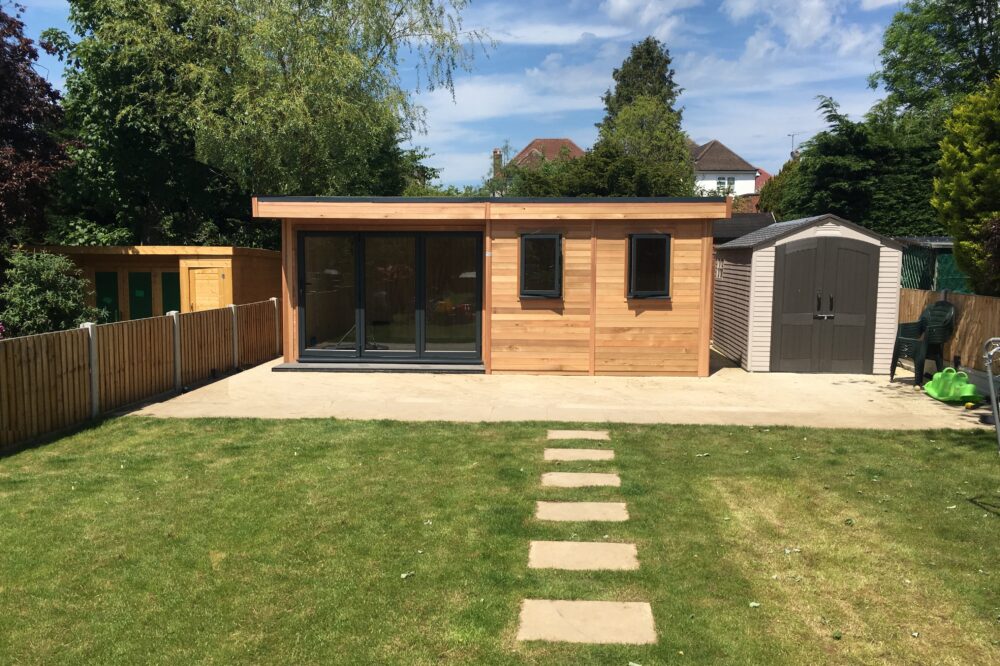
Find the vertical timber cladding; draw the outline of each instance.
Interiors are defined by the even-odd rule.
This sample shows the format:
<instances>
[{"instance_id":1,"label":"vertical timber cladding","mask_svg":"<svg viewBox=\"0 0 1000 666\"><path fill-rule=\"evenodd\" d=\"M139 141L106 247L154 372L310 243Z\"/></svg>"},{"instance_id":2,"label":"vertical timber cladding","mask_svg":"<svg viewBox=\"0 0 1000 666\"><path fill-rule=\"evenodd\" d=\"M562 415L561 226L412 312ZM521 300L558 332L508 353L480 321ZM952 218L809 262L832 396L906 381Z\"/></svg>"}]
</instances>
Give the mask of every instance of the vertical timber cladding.
<instances>
[{"instance_id":1,"label":"vertical timber cladding","mask_svg":"<svg viewBox=\"0 0 1000 666\"><path fill-rule=\"evenodd\" d=\"M711 316L711 218L725 215L721 203L715 216L711 205L672 204L657 216L636 206L619 206L636 211L616 216L580 213L586 206L575 207L575 215L528 216L555 205L520 206L516 212L510 204L492 203L492 277L487 287L491 292L491 372L629 375L708 375ZM563 238L563 297L559 299L520 299L518 294L520 238L521 233L560 233ZM627 299L629 234L670 234L670 299Z\"/></svg>"},{"instance_id":2,"label":"vertical timber cladding","mask_svg":"<svg viewBox=\"0 0 1000 666\"><path fill-rule=\"evenodd\" d=\"M729 217L728 202L720 199L665 201L603 200L557 201L478 200L424 201L317 198L264 198L254 201L255 217L282 219L284 348L286 362L298 361L297 272L297 232L308 230L480 230L484 232L483 359L487 372L706 376L709 370L709 340L711 324L712 256L711 220ZM519 294L519 236L531 232L562 234L563 290L561 299L520 299ZM638 233L665 233L670 235L670 299L627 299L628 235Z\"/></svg>"}]
</instances>

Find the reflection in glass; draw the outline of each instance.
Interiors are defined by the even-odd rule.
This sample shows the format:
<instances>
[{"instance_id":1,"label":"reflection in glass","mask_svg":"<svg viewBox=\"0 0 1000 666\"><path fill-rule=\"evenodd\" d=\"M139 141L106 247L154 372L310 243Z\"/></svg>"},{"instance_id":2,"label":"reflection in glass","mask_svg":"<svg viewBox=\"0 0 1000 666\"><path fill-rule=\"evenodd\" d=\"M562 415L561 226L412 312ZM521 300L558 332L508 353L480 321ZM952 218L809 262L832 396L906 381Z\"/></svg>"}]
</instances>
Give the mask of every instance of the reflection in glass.
<instances>
[{"instance_id":1,"label":"reflection in glass","mask_svg":"<svg viewBox=\"0 0 1000 666\"><path fill-rule=\"evenodd\" d=\"M464 236L430 236L426 236L426 290L425 343L426 351L433 352L449 351L474 352L476 348L477 294L478 281L477 271L478 265L477 238Z\"/></svg>"},{"instance_id":2,"label":"reflection in glass","mask_svg":"<svg viewBox=\"0 0 1000 666\"><path fill-rule=\"evenodd\" d=\"M305 345L307 349L337 350L355 350L357 335L356 323L355 260L355 241L352 235L338 236L304 236L304 243L305 312L304 323Z\"/></svg>"},{"instance_id":3,"label":"reflection in glass","mask_svg":"<svg viewBox=\"0 0 1000 666\"><path fill-rule=\"evenodd\" d=\"M667 236L636 236L632 238L632 276L631 293L641 295L667 295L668 288L669 241Z\"/></svg>"},{"instance_id":4,"label":"reflection in glass","mask_svg":"<svg viewBox=\"0 0 1000 666\"><path fill-rule=\"evenodd\" d=\"M556 297L561 296L560 279L560 260L561 244L559 236L547 235L524 235L521 239L522 265L521 270L521 285L520 290L522 295Z\"/></svg>"},{"instance_id":5,"label":"reflection in glass","mask_svg":"<svg viewBox=\"0 0 1000 666\"><path fill-rule=\"evenodd\" d=\"M365 236L365 246L365 341L364 350L369 352L386 351L416 351L416 239L412 236Z\"/></svg>"}]
</instances>

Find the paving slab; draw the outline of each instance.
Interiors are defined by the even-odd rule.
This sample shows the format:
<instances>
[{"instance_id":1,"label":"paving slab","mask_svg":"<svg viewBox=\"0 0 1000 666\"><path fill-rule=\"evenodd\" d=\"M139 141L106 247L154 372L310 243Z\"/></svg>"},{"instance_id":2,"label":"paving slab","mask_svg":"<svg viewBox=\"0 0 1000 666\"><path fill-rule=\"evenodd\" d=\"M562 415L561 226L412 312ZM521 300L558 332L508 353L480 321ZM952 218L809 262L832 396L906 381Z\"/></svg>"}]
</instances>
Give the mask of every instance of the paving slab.
<instances>
[{"instance_id":1,"label":"paving slab","mask_svg":"<svg viewBox=\"0 0 1000 666\"><path fill-rule=\"evenodd\" d=\"M628 543L545 541L532 541L529 548L528 567L535 569L585 570L634 570L639 568L636 545Z\"/></svg>"},{"instance_id":2,"label":"paving slab","mask_svg":"<svg viewBox=\"0 0 1000 666\"><path fill-rule=\"evenodd\" d=\"M131 411L142 416L193 418L208 417L376 419L473 422L537 421L577 423L667 423L893 429L954 428L985 429L978 417L989 412L988 407L972 410L958 409L932 399L912 387L912 375L900 369L892 383L884 376L746 372L737 367L714 368L711 377L600 376L436 374L395 374L390 378L381 373L271 372L280 361L269 362L163 401L148 404Z\"/></svg>"},{"instance_id":3,"label":"paving slab","mask_svg":"<svg viewBox=\"0 0 1000 666\"><path fill-rule=\"evenodd\" d=\"M614 459L614 451L606 449L557 448L546 448L544 451L544 461L601 461Z\"/></svg>"},{"instance_id":4,"label":"paving slab","mask_svg":"<svg viewBox=\"0 0 1000 666\"><path fill-rule=\"evenodd\" d=\"M657 639L651 605L645 602L530 600L522 601L517 639L521 641L549 641L600 644L654 644Z\"/></svg>"},{"instance_id":5,"label":"paving slab","mask_svg":"<svg viewBox=\"0 0 1000 666\"><path fill-rule=\"evenodd\" d=\"M573 488L599 486L618 487L622 484L618 473L601 473L553 472L542 473L541 483L542 487L550 487Z\"/></svg>"},{"instance_id":6,"label":"paving slab","mask_svg":"<svg viewBox=\"0 0 1000 666\"><path fill-rule=\"evenodd\" d=\"M623 522L628 520L629 516L626 503L622 502L565 502L537 501L535 519L550 521L575 522L597 521L604 522Z\"/></svg>"},{"instance_id":7,"label":"paving slab","mask_svg":"<svg viewBox=\"0 0 1000 666\"><path fill-rule=\"evenodd\" d=\"M610 440L609 432L605 430L547 430L547 440L570 440L574 439L589 440L596 440L605 441Z\"/></svg>"}]
</instances>

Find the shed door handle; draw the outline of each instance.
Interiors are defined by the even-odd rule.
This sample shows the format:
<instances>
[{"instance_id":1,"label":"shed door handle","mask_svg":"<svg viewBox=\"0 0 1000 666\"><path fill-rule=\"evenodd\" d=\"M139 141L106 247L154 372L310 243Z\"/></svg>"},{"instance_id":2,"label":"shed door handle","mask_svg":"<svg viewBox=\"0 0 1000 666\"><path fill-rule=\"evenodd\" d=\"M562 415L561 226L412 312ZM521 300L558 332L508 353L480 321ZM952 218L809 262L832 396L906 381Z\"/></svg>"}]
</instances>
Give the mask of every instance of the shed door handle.
<instances>
[{"instance_id":1,"label":"shed door handle","mask_svg":"<svg viewBox=\"0 0 1000 666\"><path fill-rule=\"evenodd\" d=\"M816 310L818 313L821 309L821 292L817 290L816 299Z\"/></svg>"},{"instance_id":2,"label":"shed door handle","mask_svg":"<svg viewBox=\"0 0 1000 666\"><path fill-rule=\"evenodd\" d=\"M829 297L829 310L832 312L834 308L834 296L831 294Z\"/></svg>"}]
</instances>

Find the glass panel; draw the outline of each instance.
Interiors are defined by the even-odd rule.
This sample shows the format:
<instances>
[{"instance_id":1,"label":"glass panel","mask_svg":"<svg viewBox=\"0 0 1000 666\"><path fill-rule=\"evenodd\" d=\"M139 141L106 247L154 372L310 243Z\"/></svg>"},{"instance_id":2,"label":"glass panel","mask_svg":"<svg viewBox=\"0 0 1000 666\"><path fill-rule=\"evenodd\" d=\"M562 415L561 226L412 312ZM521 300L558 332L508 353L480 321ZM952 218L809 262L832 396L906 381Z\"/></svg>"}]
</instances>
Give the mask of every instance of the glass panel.
<instances>
[{"instance_id":1,"label":"glass panel","mask_svg":"<svg viewBox=\"0 0 1000 666\"><path fill-rule=\"evenodd\" d=\"M477 294L479 287L477 241L476 237L444 236L427 235L426 240L426 286L425 345L426 351L474 352L476 348Z\"/></svg>"},{"instance_id":2,"label":"glass panel","mask_svg":"<svg viewBox=\"0 0 1000 666\"><path fill-rule=\"evenodd\" d=\"M522 241L522 248L523 256L521 292L529 294L543 292L558 292L558 264L559 238L551 236L543 237L523 236Z\"/></svg>"},{"instance_id":3,"label":"glass panel","mask_svg":"<svg viewBox=\"0 0 1000 666\"><path fill-rule=\"evenodd\" d=\"M633 239L634 248L633 265L633 291L637 293L654 293L665 294L667 287L667 272L668 246L666 237Z\"/></svg>"},{"instance_id":4,"label":"glass panel","mask_svg":"<svg viewBox=\"0 0 1000 666\"><path fill-rule=\"evenodd\" d=\"M414 236L366 236L365 241L365 350L370 352L387 351L416 351L416 242Z\"/></svg>"},{"instance_id":5,"label":"glass panel","mask_svg":"<svg viewBox=\"0 0 1000 666\"><path fill-rule=\"evenodd\" d=\"M356 313L355 238L346 236L308 236L304 238L305 305L304 328L306 348L321 350L355 350L357 336Z\"/></svg>"}]
</instances>

